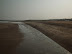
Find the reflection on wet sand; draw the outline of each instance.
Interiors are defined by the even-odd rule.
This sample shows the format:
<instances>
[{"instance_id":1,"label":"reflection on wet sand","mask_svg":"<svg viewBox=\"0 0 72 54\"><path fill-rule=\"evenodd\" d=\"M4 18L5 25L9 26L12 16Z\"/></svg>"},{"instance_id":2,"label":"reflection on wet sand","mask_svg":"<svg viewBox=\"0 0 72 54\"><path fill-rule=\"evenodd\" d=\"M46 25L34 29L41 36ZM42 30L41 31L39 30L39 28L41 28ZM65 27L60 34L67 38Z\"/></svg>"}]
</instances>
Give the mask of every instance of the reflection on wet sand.
<instances>
[{"instance_id":1,"label":"reflection on wet sand","mask_svg":"<svg viewBox=\"0 0 72 54\"><path fill-rule=\"evenodd\" d=\"M44 34L30 26L25 24L19 24L18 27L19 25L20 32L24 34L24 39L19 45L16 49L17 54L71 54L71 53L62 47L58 44L48 37L44 35Z\"/></svg>"}]
</instances>

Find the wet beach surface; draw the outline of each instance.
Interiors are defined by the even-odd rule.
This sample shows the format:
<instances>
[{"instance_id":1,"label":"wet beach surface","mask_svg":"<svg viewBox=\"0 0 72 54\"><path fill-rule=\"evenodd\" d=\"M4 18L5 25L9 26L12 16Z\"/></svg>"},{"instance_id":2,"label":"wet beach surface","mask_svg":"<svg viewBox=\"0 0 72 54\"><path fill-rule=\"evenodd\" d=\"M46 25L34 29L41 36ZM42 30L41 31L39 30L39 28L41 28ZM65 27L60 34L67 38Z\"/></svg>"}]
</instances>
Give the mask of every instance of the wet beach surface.
<instances>
[{"instance_id":1,"label":"wet beach surface","mask_svg":"<svg viewBox=\"0 0 72 54\"><path fill-rule=\"evenodd\" d=\"M9 23L1 23L0 26L0 54L70 54L67 50L62 47L52 40L37 30L33 28L32 27L25 24L21 24L17 23L19 24Z\"/></svg>"},{"instance_id":2,"label":"wet beach surface","mask_svg":"<svg viewBox=\"0 0 72 54\"><path fill-rule=\"evenodd\" d=\"M17 24L5 23L0 23L0 54L11 54L15 53L16 49L16 48L22 40L22 36L23 37L21 33L19 32L18 25Z\"/></svg>"}]
</instances>

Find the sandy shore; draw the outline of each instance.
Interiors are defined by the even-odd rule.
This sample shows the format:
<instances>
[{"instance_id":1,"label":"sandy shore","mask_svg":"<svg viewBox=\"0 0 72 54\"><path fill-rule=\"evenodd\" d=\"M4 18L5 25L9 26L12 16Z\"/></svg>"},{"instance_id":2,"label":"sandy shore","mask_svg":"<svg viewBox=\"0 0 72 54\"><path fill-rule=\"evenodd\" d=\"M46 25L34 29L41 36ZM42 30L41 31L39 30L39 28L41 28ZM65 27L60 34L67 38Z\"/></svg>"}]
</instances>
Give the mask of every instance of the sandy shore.
<instances>
[{"instance_id":1,"label":"sandy shore","mask_svg":"<svg viewBox=\"0 0 72 54\"><path fill-rule=\"evenodd\" d=\"M40 21L40 22L38 21L38 22L35 21L35 22L34 21L29 21L29 22L27 21L27 22L25 22L26 24L33 26L34 28L38 29L40 31L71 52L72 52L72 28L71 27L72 27L72 25L71 22L69 22L68 23L65 21L64 22L63 21L61 22L61 21L58 22L58 21L56 22L56 21L53 23L53 21L49 21L48 23L47 21ZM63 23L65 23L63 24ZM68 25L68 24L70 24ZM59 25L60 24L60 25ZM64 26L65 25L65 26ZM70 25L70 26L69 26Z\"/></svg>"}]
</instances>

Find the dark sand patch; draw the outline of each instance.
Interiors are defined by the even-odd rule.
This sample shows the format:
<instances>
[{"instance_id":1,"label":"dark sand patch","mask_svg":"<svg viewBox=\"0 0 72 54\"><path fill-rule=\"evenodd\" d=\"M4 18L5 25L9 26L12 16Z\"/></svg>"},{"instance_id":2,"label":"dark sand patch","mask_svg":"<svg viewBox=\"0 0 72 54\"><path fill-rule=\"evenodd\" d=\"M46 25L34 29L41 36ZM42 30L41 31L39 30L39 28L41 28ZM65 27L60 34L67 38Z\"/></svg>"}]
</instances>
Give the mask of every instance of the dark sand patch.
<instances>
[{"instance_id":1,"label":"dark sand patch","mask_svg":"<svg viewBox=\"0 0 72 54\"><path fill-rule=\"evenodd\" d=\"M0 23L0 54L15 54L16 50L16 48L22 40L23 35L22 37L22 35L19 31L18 25L17 24L5 23Z\"/></svg>"}]
</instances>

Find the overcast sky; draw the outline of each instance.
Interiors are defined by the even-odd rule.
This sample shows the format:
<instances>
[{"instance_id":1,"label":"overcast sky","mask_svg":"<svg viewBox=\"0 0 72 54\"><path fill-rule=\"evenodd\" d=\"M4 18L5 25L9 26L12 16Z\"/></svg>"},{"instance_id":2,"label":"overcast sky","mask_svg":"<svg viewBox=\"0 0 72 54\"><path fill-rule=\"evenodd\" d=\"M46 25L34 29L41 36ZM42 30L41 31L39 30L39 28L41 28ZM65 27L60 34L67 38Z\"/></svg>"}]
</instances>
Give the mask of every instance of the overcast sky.
<instances>
[{"instance_id":1,"label":"overcast sky","mask_svg":"<svg viewBox=\"0 0 72 54\"><path fill-rule=\"evenodd\" d=\"M0 15L0 19L25 19L23 20L30 19L51 19L58 18L56 19L63 18L71 18L72 16L72 0L0 0L1 4L0 2L0 11L1 9Z\"/></svg>"}]
</instances>

